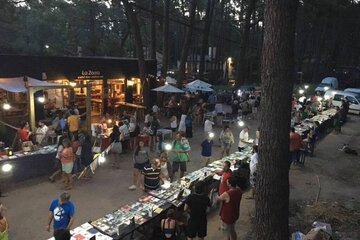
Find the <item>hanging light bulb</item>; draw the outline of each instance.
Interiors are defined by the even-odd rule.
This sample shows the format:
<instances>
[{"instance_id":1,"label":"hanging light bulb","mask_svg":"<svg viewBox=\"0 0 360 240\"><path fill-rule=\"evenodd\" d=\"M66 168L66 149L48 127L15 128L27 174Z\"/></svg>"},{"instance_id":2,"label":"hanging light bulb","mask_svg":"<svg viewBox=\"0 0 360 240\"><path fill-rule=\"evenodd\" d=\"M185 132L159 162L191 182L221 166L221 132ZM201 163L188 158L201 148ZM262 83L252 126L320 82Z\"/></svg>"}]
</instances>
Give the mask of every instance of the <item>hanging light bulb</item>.
<instances>
[{"instance_id":1,"label":"hanging light bulb","mask_svg":"<svg viewBox=\"0 0 360 240\"><path fill-rule=\"evenodd\" d=\"M5 110L9 110L11 107L12 106L8 103L4 103L3 106L4 111Z\"/></svg>"},{"instance_id":2,"label":"hanging light bulb","mask_svg":"<svg viewBox=\"0 0 360 240\"><path fill-rule=\"evenodd\" d=\"M45 102L45 97L41 96L43 97L38 97L37 101L38 99L38 102L43 103Z\"/></svg>"}]
</instances>

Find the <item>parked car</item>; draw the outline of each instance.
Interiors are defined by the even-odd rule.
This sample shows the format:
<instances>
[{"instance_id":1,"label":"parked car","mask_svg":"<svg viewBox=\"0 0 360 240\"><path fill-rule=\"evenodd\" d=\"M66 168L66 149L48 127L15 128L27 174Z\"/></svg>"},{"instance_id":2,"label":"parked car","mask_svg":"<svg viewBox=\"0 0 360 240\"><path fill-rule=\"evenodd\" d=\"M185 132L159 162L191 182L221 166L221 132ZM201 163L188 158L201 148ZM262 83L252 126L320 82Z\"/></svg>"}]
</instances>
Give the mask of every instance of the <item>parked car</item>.
<instances>
[{"instance_id":1,"label":"parked car","mask_svg":"<svg viewBox=\"0 0 360 240\"><path fill-rule=\"evenodd\" d=\"M335 90L338 89L338 82L337 78L333 77L324 77L326 78L322 79L321 83L316 87L315 92L320 92L322 94L326 92L326 91L331 89Z\"/></svg>"},{"instance_id":2,"label":"parked car","mask_svg":"<svg viewBox=\"0 0 360 240\"><path fill-rule=\"evenodd\" d=\"M355 93L345 91L335 90L329 90L325 92L324 97L325 99L329 99L332 98L332 105L340 107L342 104L342 100L346 100L348 101L350 105L349 108L349 112L351 113L360 114L360 95Z\"/></svg>"},{"instance_id":3,"label":"parked car","mask_svg":"<svg viewBox=\"0 0 360 240\"><path fill-rule=\"evenodd\" d=\"M359 94L360 96L360 88L347 88L343 91L347 92L351 92L357 94Z\"/></svg>"}]
</instances>

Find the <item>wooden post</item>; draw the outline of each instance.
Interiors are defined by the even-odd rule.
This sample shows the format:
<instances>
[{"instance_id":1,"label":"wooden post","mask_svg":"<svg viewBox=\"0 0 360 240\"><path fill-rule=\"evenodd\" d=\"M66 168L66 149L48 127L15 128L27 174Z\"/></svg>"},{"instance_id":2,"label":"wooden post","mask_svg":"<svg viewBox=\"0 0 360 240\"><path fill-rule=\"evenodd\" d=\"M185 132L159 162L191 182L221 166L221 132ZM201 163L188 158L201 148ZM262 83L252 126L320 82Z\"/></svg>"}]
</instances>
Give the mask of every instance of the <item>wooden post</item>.
<instances>
[{"instance_id":1,"label":"wooden post","mask_svg":"<svg viewBox=\"0 0 360 240\"><path fill-rule=\"evenodd\" d=\"M92 84L88 83L86 85L86 105L85 103L86 109L86 130L90 135L91 133L91 85Z\"/></svg>"},{"instance_id":2,"label":"wooden post","mask_svg":"<svg viewBox=\"0 0 360 240\"><path fill-rule=\"evenodd\" d=\"M35 129L36 124L35 117L35 108L34 95L35 89L32 87L28 87L28 97L29 115L29 124L31 128L32 131L36 130Z\"/></svg>"}]
</instances>

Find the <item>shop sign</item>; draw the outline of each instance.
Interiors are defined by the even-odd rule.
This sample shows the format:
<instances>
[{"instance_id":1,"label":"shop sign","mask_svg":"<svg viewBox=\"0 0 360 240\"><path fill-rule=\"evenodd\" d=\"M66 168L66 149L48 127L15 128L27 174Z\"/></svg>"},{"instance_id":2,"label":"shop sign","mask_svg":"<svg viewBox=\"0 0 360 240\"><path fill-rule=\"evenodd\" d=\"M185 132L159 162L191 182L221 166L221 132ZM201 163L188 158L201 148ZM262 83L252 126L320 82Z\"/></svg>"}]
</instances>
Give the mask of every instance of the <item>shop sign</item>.
<instances>
[{"instance_id":1,"label":"shop sign","mask_svg":"<svg viewBox=\"0 0 360 240\"><path fill-rule=\"evenodd\" d=\"M103 74L102 76L100 71L88 70L83 70L82 69L81 74L78 78L79 79L103 79Z\"/></svg>"}]
</instances>

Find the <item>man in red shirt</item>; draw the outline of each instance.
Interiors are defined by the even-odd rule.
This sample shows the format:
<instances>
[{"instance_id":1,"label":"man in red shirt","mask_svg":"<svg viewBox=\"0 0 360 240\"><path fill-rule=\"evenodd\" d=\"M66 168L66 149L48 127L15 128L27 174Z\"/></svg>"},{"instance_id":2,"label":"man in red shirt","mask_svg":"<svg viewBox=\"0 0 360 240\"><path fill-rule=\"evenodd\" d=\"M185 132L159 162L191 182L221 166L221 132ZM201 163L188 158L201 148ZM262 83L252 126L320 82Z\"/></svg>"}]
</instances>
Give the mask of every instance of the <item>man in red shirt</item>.
<instances>
[{"instance_id":1,"label":"man in red shirt","mask_svg":"<svg viewBox=\"0 0 360 240\"><path fill-rule=\"evenodd\" d=\"M29 123L27 122L23 122L22 121L21 126L18 130L18 135L19 139L23 142L31 140L28 138L30 138L31 132L29 130Z\"/></svg>"},{"instance_id":2,"label":"man in red shirt","mask_svg":"<svg viewBox=\"0 0 360 240\"><path fill-rule=\"evenodd\" d=\"M221 183L220 181L218 192L219 196L225 192L229 190L229 188L227 182L228 178L233 174L231 169L230 168L231 165L229 161L225 161L224 163L222 176L221 179Z\"/></svg>"},{"instance_id":3,"label":"man in red shirt","mask_svg":"<svg viewBox=\"0 0 360 240\"><path fill-rule=\"evenodd\" d=\"M242 196L242 191L237 185L237 180L234 176L228 177L227 183L230 189L219 196L218 201L222 202L220 213L220 217L223 224L224 229L227 239L232 240L237 240L237 234L235 230L235 224L239 217L240 213L240 204Z\"/></svg>"},{"instance_id":4,"label":"man in red shirt","mask_svg":"<svg viewBox=\"0 0 360 240\"><path fill-rule=\"evenodd\" d=\"M299 134L295 132L295 128L291 128L291 130L289 138L289 143L290 161L290 165L293 161L295 164L300 162L300 149L302 145L302 138Z\"/></svg>"}]
</instances>

